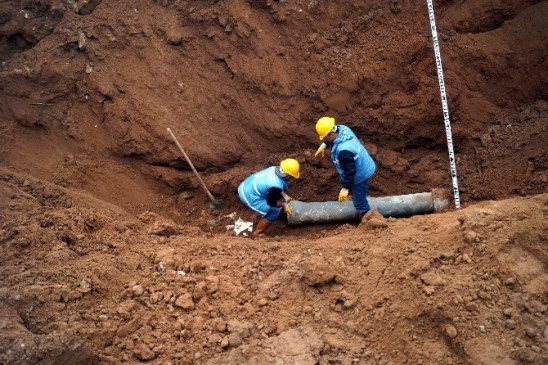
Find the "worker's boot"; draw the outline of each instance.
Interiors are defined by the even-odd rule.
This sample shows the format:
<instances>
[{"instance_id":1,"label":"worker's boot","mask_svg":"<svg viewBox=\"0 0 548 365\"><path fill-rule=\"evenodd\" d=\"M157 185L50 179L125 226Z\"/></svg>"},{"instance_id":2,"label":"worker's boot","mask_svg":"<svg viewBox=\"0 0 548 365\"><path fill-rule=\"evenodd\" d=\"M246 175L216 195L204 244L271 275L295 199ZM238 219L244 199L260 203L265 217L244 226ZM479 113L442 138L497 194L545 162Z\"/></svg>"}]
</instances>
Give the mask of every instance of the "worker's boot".
<instances>
[{"instance_id":1,"label":"worker's boot","mask_svg":"<svg viewBox=\"0 0 548 365\"><path fill-rule=\"evenodd\" d=\"M270 223L267 219L263 218L260 218L257 224L257 226L255 230L252 235L252 238L256 238L264 235L264 232L270 227L272 223Z\"/></svg>"},{"instance_id":2,"label":"worker's boot","mask_svg":"<svg viewBox=\"0 0 548 365\"><path fill-rule=\"evenodd\" d=\"M254 226L255 226L258 221L261 217L258 215L254 213L251 213L249 216L248 221L249 221L253 222Z\"/></svg>"}]
</instances>

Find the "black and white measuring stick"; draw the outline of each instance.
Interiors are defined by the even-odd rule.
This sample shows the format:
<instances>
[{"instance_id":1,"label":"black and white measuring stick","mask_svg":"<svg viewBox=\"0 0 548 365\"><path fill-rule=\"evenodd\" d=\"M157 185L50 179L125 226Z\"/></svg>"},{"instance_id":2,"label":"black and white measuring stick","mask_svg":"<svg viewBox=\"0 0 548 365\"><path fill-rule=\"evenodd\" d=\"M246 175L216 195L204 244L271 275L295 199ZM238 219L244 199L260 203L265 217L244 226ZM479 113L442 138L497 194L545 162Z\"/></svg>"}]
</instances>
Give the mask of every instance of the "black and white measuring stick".
<instances>
[{"instance_id":1,"label":"black and white measuring stick","mask_svg":"<svg viewBox=\"0 0 548 365\"><path fill-rule=\"evenodd\" d=\"M441 96L442 107L446 134L449 157L451 175L453 187L455 206L458 210L460 207L460 201L457 176L456 163L454 154L451 127L449 116L449 112L445 87L442 64L436 27L433 4L432 0L427 0L428 11L431 28L433 44L435 55L437 72Z\"/></svg>"}]
</instances>

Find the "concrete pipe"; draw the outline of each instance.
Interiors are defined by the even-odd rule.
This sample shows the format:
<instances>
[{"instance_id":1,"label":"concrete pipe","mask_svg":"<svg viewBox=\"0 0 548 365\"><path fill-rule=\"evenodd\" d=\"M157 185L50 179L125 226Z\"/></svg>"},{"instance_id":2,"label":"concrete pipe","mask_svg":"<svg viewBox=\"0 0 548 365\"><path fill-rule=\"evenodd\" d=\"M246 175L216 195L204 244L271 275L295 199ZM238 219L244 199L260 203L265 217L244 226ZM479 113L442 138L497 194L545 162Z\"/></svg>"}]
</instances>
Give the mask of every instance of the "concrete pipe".
<instances>
[{"instance_id":1,"label":"concrete pipe","mask_svg":"<svg viewBox=\"0 0 548 365\"><path fill-rule=\"evenodd\" d=\"M434 189L430 192L420 193L406 195L382 197L368 197L368 201L372 209L377 211L385 217L407 217L415 215L430 214L444 209L448 204L445 191L441 189ZM312 202L308 203L300 201L291 201L289 204L292 211L292 215L287 215L288 225L292 226L304 224L317 223L344 222L355 221L359 221L359 213L354 207L352 201L340 202L335 201L321 202Z\"/></svg>"}]
</instances>

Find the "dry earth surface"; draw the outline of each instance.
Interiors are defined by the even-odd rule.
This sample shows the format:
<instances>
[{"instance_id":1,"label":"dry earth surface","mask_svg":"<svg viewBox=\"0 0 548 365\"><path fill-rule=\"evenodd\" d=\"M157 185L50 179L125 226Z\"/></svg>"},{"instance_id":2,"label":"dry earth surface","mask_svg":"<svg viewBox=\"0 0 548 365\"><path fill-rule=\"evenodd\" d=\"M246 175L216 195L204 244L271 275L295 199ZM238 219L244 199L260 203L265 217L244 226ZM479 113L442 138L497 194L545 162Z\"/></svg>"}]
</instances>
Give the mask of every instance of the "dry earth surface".
<instances>
[{"instance_id":1,"label":"dry earth surface","mask_svg":"<svg viewBox=\"0 0 548 365\"><path fill-rule=\"evenodd\" d=\"M235 217L250 218L237 196L237 185L253 172L292 156L302 163L301 179L290 183L289 194L308 203L336 200L339 180L328 158L313 157L319 141L313 127L318 116L331 115L355 130L377 162L377 171L370 183L371 196L405 195L441 188L451 190L452 183L427 2L408 0L321 1L169 0L1 0L0 17L0 364L196 364L393 365L397 364L490 365L548 364L548 1L531 0L441 0L434 3L450 114L462 208L451 205L443 212L402 218L375 216L365 221L290 227L282 216L260 240L250 240L227 229ZM214 196L226 204L221 210L208 207L209 199L165 128L172 128Z\"/></svg>"}]
</instances>

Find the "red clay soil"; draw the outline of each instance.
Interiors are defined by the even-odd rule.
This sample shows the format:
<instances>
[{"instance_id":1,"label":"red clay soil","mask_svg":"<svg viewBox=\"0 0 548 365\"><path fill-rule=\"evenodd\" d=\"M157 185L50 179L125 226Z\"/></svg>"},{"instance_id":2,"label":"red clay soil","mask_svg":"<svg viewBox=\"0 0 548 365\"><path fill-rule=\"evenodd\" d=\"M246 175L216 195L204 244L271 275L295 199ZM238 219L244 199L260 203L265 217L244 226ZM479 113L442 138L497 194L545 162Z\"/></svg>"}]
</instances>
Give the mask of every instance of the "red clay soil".
<instances>
[{"instance_id":1,"label":"red clay soil","mask_svg":"<svg viewBox=\"0 0 548 365\"><path fill-rule=\"evenodd\" d=\"M290 183L289 194L300 201L335 201L340 187L329 157L313 157L319 142L313 126L319 117L329 115L356 131L378 165L370 184L370 196L405 195L440 188L452 192L449 157L427 3L413 0L370 1L120 0L2 0L0 12L0 364L312 364L444 364L548 364L548 2L535 0L443 0L434 3L462 207L455 210L451 194L446 211L406 218L384 218L380 215L358 222L289 226L282 216L259 241L235 235L229 227L237 217L250 219L250 213L237 198L237 185L250 174L292 156L301 162L301 178ZM215 198L226 203L221 210L208 207L209 198L165 129L171 127Z\"/></svg>"}]
</instances>

